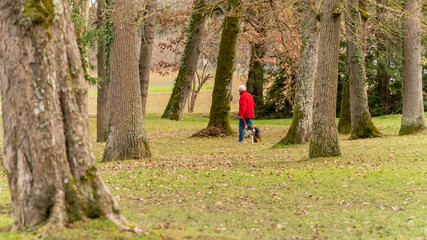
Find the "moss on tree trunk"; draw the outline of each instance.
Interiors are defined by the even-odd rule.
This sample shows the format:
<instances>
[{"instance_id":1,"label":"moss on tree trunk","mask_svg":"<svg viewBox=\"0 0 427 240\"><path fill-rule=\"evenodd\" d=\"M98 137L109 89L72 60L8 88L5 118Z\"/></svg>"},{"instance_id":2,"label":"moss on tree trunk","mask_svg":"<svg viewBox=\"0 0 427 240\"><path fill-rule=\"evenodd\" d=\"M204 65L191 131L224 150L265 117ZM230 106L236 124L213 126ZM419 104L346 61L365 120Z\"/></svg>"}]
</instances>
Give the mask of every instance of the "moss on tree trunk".
<instances>
[{"instance_id":1,"label":"moss on tree trunk","mask_svg":"<svg viewBox=\"0 0 427 240\"><path fill-rule=\"evenodd\" d=\"M305 117L303 111L300 106L300 105L297 104L294 109L293 117L291 125L285 137L278 143L273 147L279 147L285 145L298 144L302 144L308 141L309 137L308 133L303 135L298 132L298 125L301 121L305 121L306 115Z\"/></svg>"},{"instance_id":2,"label":"moss on tree trunk","mask_svg":"<svg viewBox=\"0 0 427 240\"><path fill-rule=\"evenodd\" d=\"M362 116L359 120L359 124L353 128L352 129L350 139L351 140L362 138L378 137L383 135L382 134L375 126L369 114L366 113L366 114Z\"/></svg>"},{"instance_id":3,"label":"moss on tree trunk","mask_svg":"<svg viewBox=\"0 0 427 240\"><path fill-rule=\"evenodd\" d=\"M362 138L377 137L382 135L380 131L376 128L371 119L368 103L367 88L367 83L365 65L365 28L368 15L366 13L366 3L362 0L349 0L346 5L347 9L347 32L348 40L347 44L349 73L349 77L351 124L351 135L350 139L357 139ZM362 12L364 16L360 16Z\"/></svg>"},{"instance_id":4,"label":"moss on tree trunk","mask_svg":"<svg viewBox=\"0 0 427 240\"><path fill-rule=\"evenodd\" d=\"M338 132L341 134L350 134L351 132L351 118L350 99L350 95L349 82L348 78L347 78L343 80L342 99L341 103L340 116L338 124Z\"/></svg>"},{"instance_id":5,"label":"moss on tree trunk","mask_svg":"<svg viewBox=\"0 0 427 240\"><path fill-rule=\"evenodd\" d=\"M198 62L203 35L206 17L205 8L206 8L204 0L197 0L192 12L189 23L187 40L181 62L181 66L177 77L174 86L171 96L163 114L161 118L166 118L172 120L180 120L185 109L186 104L191 88Z\"/></svg>"},{"instance_id":6,"label":"moss on tree trunk","mask_svg":"<svg viewBox=\"0 0 427 240\"><path fill-rule=\"evenodd\" d=\"M239 26L241 15L241 8L240 3L236 0L227 0L227 12L222 25L222 32L219 51L213 94L212 95L212 103L210 111L210 117L208 127L216 127L225 130L228 135L232 135L232 130L229 119L230 106L230 102L232 98L232 82L234 69L233 64L235 56L235 50L237 38L239 31Z\"/></svg>"},{"instance_id":7,"label":"moss on tree trunk","mask_svg":"<svg viewBox=\"0 0 427 240\"><path fill-rule=\"evenodd\" d=\"M3 1L0 17L0 56L9 56L0 60L0 76L2 91L2 100L4 136L4 163L8 178L13 207L14 222L12 229L19 231L27 230L56 231L73 222L90 218L104 217L113 221L122 230L132 230L121 214L119 206L103 181L92 152L92 148L87 109L87 84L83 74L83 70L70 15L68 2L60 1L29 1ZM25 12L16 13L16 9L25 9Z\"/></svg>"}]
</instances>

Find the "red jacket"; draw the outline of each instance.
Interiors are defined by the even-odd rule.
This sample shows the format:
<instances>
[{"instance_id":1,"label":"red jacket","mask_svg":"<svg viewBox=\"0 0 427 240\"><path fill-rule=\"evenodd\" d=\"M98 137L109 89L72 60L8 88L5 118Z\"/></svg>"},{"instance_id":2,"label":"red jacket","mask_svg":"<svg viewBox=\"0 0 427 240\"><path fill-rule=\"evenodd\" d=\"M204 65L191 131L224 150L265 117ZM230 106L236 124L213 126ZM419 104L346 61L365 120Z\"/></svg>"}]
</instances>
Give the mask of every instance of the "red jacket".
<instances>
[{"instance_id":1,"label":"red jacket","mask_svg":"<svg viewBox=\"0 0 427 240\"><path fill-rule=\"evenodd\" d=\"M252 95L245 91L242 91L240 94L239 107L239 116L245 118L245 119L252 118L252 120L255 116L254 115L254 111L255 103L253 98Z\"/></svg>"}]
</instances>

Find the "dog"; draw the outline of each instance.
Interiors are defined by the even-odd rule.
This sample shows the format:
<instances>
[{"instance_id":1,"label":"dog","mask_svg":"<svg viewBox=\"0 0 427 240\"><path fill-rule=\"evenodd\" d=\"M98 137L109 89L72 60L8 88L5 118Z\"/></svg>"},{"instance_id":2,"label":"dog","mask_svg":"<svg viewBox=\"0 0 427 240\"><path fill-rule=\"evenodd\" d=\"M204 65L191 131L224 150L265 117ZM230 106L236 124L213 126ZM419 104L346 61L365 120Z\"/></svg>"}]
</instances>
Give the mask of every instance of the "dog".
<instances>
[{"instance_id":1,"label":"dog","mask_svg":"<svg viewBox=\"0 0 427 240\"><path fill-rule=\"evenodd\" d=\"M261 131L256 127L248 126L244 131L244 136L245 142L246 144L246 139L249 138L251 139L251 143L261 142Z\"/></svg>"}]
</instances>

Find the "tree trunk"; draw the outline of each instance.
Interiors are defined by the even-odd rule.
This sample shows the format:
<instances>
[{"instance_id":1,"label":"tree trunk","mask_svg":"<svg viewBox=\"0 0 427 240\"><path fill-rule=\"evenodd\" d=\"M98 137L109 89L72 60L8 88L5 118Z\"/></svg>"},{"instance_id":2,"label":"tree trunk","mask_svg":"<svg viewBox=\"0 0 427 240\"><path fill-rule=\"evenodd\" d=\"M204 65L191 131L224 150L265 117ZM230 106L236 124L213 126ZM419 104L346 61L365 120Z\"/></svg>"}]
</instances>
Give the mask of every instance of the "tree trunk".
<instances>
[{"instance_id":1,"label":"tree trunk","mask_svg":"<svg viewBox=\"0 0 427 240\"><path fill-rule=\"evenodd\" d=\"M141 36L141 44L139 64L139 75L141 95L142 111L143 117L146 112L146 108L148 93L149 81L151 66L151 62L154 42L155 26L155 19L154 12L157 7L157 2L153 0L150 0L147 5L147 10L146 14L149 17L145 19Z\"/></svg>"},{"instance_id":2,"label":"tree trunk","mask_svg":"<svg viewBox=\"0 0 427 240\"><path fill-rule=\"evenodd\" d=\"M405 15L403 25L404 33L403 37L404 67L403 100L401 129L400 129L399 135L405 135L414 133L425 129L425 123L422 90L422 76L421 53L421 28L420 24L421 14L421 0L406 0L405 5Z\"/></svg>"},{"instance_id":3,"label":"tree trunk","mask_svg":"<svg viewBox=\"0 0 427 240\"><path fill-rule=\"evenodd\" d=\"M387 49L384 42L385 42L387 38L382 30L378 29L375 34L376 38L376 57L378 62L377 67L377 77L376 75L377 83L377 96L379 97L381 106L383 109L382 114L390 113L390 95L389 82L390 82L388 74L387 69L390 64L386 52ZM385 8L380 6L382 5L385 6L381 0L377 0L376 3L377 7L376 8L376 17L375 21L379 22L383 20L378 16L384 16Z\"/></svg>"},{"instance_id":4,"label":"tree trunk","mask_svg":"<svg viewBox=\"0 0 427 240\"><path fill-rule=\"evenodd\" d=\"M319 30L315 12L311 5L313 1L311 0L306 0L304 8L307 13L305 17L305 21L302 34L302 44L297 79L297 83L295 95L295 103L292 123L289 130L286 135L278 144L282 144L286 145L291 144L303 144L309 141L312 132L313 110L314 87L318 62Z\"/></svg>"},{"instance_id":5,"label":"tree trunk","mask_svg":"<svg viewBox=\"0 0 427 240\"><path fill-rule=\"evenodd\" d=\"M192 87L190 97L188 101L188 111L189 113L193 113L194 111L195 103L197 99L197 97L199 93L202 89L203 85L210 79L210 74L207 74L208 65L209 61L204 65L202 74L201 75L196 71L197 80L197 84L195 79L193 79ZM197 90L196 87L196 83L197 85Z\"/></svg>"},{"instance_id":6,"label":"tree trunk","mask_svg":"<svg viewBox=\"0 0 427 240\"><path fill-rule=\"evenodd\" d=\"M198 63L205 25L206 16L205 11L206 9L205 0L196 0L189 23L188 30L188 36L181 62L181 67L177 76L171 97L170 98L167 106L161 118L166 118L172 120L181 120L190 91L197 67Z\"/></svg>"},{"instance_id":7,"label":"tree trunk","mask_svg":"<svg viewBox=\"0 0 427 240\"><path fill-rule=\"evenodd\" d=\"M144 121L142 114L141 97L138 70L138 60L134 50L137 48L137 26L134 19L131 19L133 9L136 2L132 0L124 0L115 2L115 10L112 16L114 25L113 30L114 37L111 46L111 58L110 62L111 66L111 77L108 89L108 101L110 132L104 154L103 161L121 160L130 159L139 159L148 157L151 155L145 130Z\"/></svg>"},{"instance_id":8,"label":"tree trunk","mask_svg":"<svg viewBox=\"0 0 427 240\"><path fill-rule=\"evenodd\" d=\"M349 75L351 119L351 134L350 139L377 137L382 135L372 122L369 110L367 92L367 83L365 65L365 25L367 19L366 4L363 0L348 0L347 7L347 32L348 38L347 47L348 55Z\"/></svg>"},{"instance_id":9,"label":"tree trunk","mask_svg":"<svg viewBox=\"0 0 427 240\"><path fill-rule=\"evenodd\" d=\"M90 0L77 0L79 7L79 15L87 21L87 25L89 22L89 14ZM100 1L102 0L98 0Z\"/></svg>"},{"instance_id":10,"label":"tree trunk","mask_svg":"<svg viewBox=\"0 0 427 240\"><path fill-rule=\"evenodd\" d=\"M105 38L99 42L97 55L98 69L98 77L100 80L97 91L97 142L106 142L107 135L106 137L108 125L107 107L108 85L108 79L106 76L106 67L109 67L106 64ZM98 7L97 8L97 13L98 29L101 29L104 23L104 0L97 0Z\"/></svg>"},{"instance_id":11,"label":"tree trunk","mask_svg":"<svg viewBox=\"0 0 427 240\"><path fill-rule=\"evenodd\" d=\"M321 10L322 13L320 23L321 21L320 31L317 76L315 91L313 119L313 135L310 142L310 158L337 156L341 155L338 140L338 135L336 121L336 104L339 54L340 24L341 22L342 0L324 0Z\"/></svg>"},{"instance_id":12,"label":"tree trunk","mask_svg":"<svg viewBox=\"0 0 427 240\"><path fill-rule=\"evenodd\" d=\"M387 66L388 62L387 60L387 64L385 64L381 62L378 63L377 68L377 94L380 99L381 103L380 103L382 108L386 109L385 113L389 113L390 101L389 79L389 77L387 71ZM378 48L379 46L381 44L378 44Z\"/></svg>"},{"instance_id":13,"label":"tree trunk","mask_svg":"<svg viewBox=\"0 0 427 240\"><path fill-rule=\"evenodd\" d=\"M198 93L196 93L195 84L194 86L195 82L193 79L193 86L190 93L190 97L188 101L188 111L189 113L193 113L194 111L195 103Z\"/></svg>"},{"instance_id":14,"label":"tree trunk","mask_svg":"<svg viewBox=\"0 0 427 240\"><path fill-rule=\"evenodd\" d=\"M249 65L249 69L247 83L247 91L252 95L257 106L262 106L264 103L264 98L263 94L264 90L264 58L266 54L267 49L265 43L266 45L266 30L263 26L259 31L260 38L255 42L251 42L251 55Z\"/></svg>"},{"instance_id":15,"label":"tree trunk","mask_svg":"<svg viewBox=\"0 0 427 240\"><path fill-rule=\"evenodd\" d=\"M241 8L240 3L236 0L227 0L227 12L222 25L222 31L219 50L214 86L212 97L212 103L210 111L210 117L208 127L216 127L224 130L228 136L232 134L232 130L229 119L230 106L230 102L232 99L232 84L234 68L233 66L235 55L235 50L237 38L239 31L239 26L241 15Z\"/></svg>"},{"instance_id":16,"label":"tree trunk","mask_svg":"<svg viewBox=\"0 0 427 240\"><path fill-rule=\"evenodd\" d=\"M129 230L117 204L98 171L92 151L87 111L87 85L83 75L83 69L70 16L68 0L56 1L49 1L50 5L43 5L41 1L5 0L0 2L0 54L0 72L4 135L4 164L7 174L12 199L14 220L12 230L36 230L40 225L48 224L42 231L61 228L67 224L87 218L105 217L112 220L122 229Z\"/></svg>"},{"instance_id":17,"label":"tree trunk","mask_svg":"<svg viewBox=\"0 0 427 240\"><path fill-rule=\"evenodd\" d=\"M338 132L341 134L350 134L351 132L351 115L350 98L350 94L349 79L347 78L343 80L342 98L340 112L340 116L338 124Z\"/></svg>"}]
</instances>

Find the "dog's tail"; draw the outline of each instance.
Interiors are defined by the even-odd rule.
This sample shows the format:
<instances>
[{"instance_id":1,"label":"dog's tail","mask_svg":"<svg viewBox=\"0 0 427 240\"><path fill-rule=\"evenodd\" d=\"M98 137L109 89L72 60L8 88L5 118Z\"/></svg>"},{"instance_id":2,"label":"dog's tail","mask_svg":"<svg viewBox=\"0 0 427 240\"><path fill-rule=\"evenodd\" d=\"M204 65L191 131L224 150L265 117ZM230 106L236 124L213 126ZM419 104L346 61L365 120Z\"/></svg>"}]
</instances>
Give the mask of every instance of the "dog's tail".
<instances>
[{"instance_id":1,"label":"dog's tail","mask_svg":"<svg viewBox=\"0 0 427 240\"><path fill-rule=\"evenodd\" d=\"M260 129L257 127L255 127L255 137L257 141L255 142L261 142L261 139L262 137Z\"/></svg>"}]
</instances>

